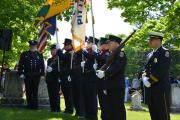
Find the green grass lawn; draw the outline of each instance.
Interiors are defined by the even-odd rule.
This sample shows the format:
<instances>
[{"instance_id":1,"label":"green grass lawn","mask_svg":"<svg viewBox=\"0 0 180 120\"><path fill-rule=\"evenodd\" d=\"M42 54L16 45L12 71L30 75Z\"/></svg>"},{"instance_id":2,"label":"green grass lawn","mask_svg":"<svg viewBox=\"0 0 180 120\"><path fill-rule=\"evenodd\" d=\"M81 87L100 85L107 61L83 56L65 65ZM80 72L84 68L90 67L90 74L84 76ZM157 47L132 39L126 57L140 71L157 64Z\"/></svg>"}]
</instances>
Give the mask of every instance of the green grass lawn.
<instances>
[{"instance_id":1,"label":"green grass lawn","mask_svg":"<svg viewBox=\"0 0 180 120\"><path fill-rule=\"evenodd\" d=\"M29 110L22 108L10 108L0 107L0 120L79 120L76 117L72 116L64 115L60 113L59 114L51 113L46 109L42 109L33 111L34 110ZM150 120L150 117L148 111L143 112L139 112L131 111L127 110L127 120ZM180 120L180 114L171 114L171 120ZM129 104L126 104L126 108L129 108ZM100 110L99 112L99 119L100 117Z\"/></svg>"}]
</instances>

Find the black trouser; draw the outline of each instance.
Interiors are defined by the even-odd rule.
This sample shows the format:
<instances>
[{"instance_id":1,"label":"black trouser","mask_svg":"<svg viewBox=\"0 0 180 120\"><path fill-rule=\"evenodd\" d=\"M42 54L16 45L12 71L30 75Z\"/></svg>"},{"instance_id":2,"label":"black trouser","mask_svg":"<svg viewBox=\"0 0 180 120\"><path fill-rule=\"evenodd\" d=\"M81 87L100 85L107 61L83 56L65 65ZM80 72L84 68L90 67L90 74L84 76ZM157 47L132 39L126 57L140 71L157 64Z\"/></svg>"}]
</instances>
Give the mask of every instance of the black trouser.
<instances>
[{"instance_id":1,"label":"black trouser","mask_svg":"<svg viewBox=\"0 0 180 120\"><path fill-rule=\"evenodd\" d=\"M27 104L28 108L35 109L39 108L38 107L38 89L40 80L40 76L29 75L27 76L26 77L24 81L25 83L26 96Z\"/></svg>"},{"instance_id":2,"label":"black trouser","mask_svg":"<svg viewBox=\"0 0 180 120\"><path fill-rule=\"evenodd\" d=\"M169 103L170 99L169 92L167 92L160 90L156 90L152 91L147 91L147 96L148 102L147 100L150 114L152 120L170 120L170 115L169 111L170 101Z\"/></svg>"},{"instance_id":3,"label":"black trouser","mask_svg":"<svg viewBox=\"0 0 180 120\"><path fill-rule=\"evenodd\" d=\"M106 90L105 90L101 88L99 88L98 91L98 95L99 103L101 111L101 119L103 120L107 120L107 116L108 114L107 109L107 105L106 107L107 103L106 96L107 98Z\"/></svg>"},{"instance_id":4,"label":"black trouser","mask_svg":"<svg viewBox=\"0 0 180 120\"><path fill-rule=\"evenodd\" d=\"M77 72L73 73L71 76L72 80L72 87L73 101L76 112L76 115L79 116L84 116L84 105L83 98L83 94L82 90L83 92L82 85L82 75L81 77L80 73L75 73Z\"/></svg>"},{"instance_id":5,"label":"black trouser","mask_svg":"<svg viewBox=\"0 0 180 120\"><path fill-rule=\"evenodd\" d=\"M85 118L88 120L95 120L99 119L97 117L97 92L96 77L94 72L90 72L92 73L88 73L84 74L83 85L83 95L84 99L85 111Z\"/></svg>"},{"instance_id":6,"label":"black trouser","mask_svg":"<svg viewBox=\"0 0 180 120\"><path fill-rule=\"evenodd\" d=\"M49 96L50 105L52 113L53 112L60 112L60 93L59 95L60 88L60 84L57 80L57 82L51 82L47 83L48 92Z\"/></svg>"},{"instance_id":7,"label":"black trouser","mask_svg":"<svg viewBox=\"0 0 180 120\"><path fill-rule=\"evenodd\" d=\"M72 89L72 82L70 81L68 81L68 77L67 76L63 76L61 79L61 89L63 93L65 102L65 112L70 113L74 112L73 111L73 104Z\"/></svg>"},{"instance_id":8,"label":"black trouser","mask_svg":"<svg viewBox=\"0 0 180 120\"><path fill-rule=\"evenodd\" d=\"M125 92L124 94L125 90L123 88L121 89L115 88L113 89L107 89L107 101L108 109L107 107L108 112L108 116L107 120L126 120L126 112L124 102L124 98Z\"/></svg>"}]
</instances>

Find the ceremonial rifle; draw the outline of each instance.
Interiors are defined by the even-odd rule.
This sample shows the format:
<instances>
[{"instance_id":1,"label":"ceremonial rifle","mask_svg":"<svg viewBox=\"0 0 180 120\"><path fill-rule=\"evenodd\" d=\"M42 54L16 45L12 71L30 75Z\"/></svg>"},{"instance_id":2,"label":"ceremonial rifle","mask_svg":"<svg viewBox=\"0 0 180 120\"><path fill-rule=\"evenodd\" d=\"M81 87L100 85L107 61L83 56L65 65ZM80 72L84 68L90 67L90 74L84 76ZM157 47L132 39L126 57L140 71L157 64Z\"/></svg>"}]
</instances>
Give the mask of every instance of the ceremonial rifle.
<instances>
[{"instance_id":1,"label":"ceremonial rifle","mask_svg":"<svg viewBox=\"0 0 180 120\"><path fill-rule=\"evenodd\" d=\"M124 48L125 45L131 37L135 34L137 30L134 30L125 40L121 42L119 47L113 52L112 53L109 57L109 58L106 63L107 64L104 64L101 68L101 70L105 71L114 61L117 54L118 55L121 49Z\"/></svg>"}]
</instances>

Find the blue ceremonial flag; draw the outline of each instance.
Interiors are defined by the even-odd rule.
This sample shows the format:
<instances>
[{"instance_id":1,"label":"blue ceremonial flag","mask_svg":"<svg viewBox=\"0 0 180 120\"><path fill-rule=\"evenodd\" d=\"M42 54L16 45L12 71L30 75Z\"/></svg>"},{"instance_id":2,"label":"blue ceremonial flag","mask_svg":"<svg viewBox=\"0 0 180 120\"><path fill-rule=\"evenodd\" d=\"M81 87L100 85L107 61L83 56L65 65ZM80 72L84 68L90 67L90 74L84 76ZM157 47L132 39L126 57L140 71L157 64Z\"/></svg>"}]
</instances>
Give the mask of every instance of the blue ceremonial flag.
<instances>
[{"instance_id":1,"label":"blue ceremonial flag","mask_svg":"<svg viewBox=\"0 0 180 120\"><path fill-rule=\"evenodd\" d=\"M50 34L53 35L55 34L57 26L55 25L57 24L56 21L56 16L52 16L54 17L49 18L46 20L45 20L44 24L45 22L46 26L45 31Z\"/></svg>"}]
</instances>

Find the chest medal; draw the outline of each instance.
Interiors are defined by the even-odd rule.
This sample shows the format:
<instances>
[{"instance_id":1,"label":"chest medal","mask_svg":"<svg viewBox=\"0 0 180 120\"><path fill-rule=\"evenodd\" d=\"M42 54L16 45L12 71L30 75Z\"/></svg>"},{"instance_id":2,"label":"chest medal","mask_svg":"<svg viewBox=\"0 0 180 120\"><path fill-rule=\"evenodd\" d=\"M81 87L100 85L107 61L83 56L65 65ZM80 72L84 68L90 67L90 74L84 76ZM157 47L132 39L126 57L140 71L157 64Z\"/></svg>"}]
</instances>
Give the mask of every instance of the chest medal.
<instances>
[{"instance_id":1,"label":"chest medal","mask_svg":"<svg viewBox=\"0 0 180 120\"><path fill-rule=\"evenodd\" d=\"M120 54L120 57L124 57L124 52L120 52L119 56Z\"/></svg>"},{"instance_id":2,"label":"chest medal","mask_svg":"<svg viewBox=\"0 0 180 120\"><path fill-rule=\"evenodd\" d=\"M158 59L156 58L154 58L154 63L157 63L158 61Z\"/></svg>"},{"instance_id":3,"label":"chest medal","mask_svg":"<svg viewBox=\"0 0 180 120\"><path fill-rule=\"evenodd\" d=\"M165 53L165 57L169 57L169 52L167 50Z\"/></svg>"}]
</instances>

